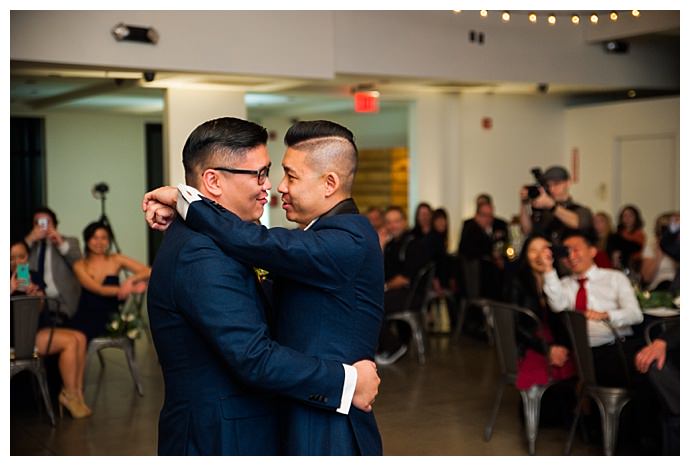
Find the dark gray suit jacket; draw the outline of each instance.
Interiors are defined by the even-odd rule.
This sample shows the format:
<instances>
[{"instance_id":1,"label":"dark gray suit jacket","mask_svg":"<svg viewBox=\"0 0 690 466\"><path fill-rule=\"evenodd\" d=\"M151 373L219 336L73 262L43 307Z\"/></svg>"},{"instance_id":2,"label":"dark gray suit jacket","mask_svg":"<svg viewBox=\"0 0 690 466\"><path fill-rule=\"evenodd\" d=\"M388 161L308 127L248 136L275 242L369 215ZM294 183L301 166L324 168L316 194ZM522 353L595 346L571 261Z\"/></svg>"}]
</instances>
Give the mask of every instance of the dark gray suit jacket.
<instances>
[{"instance_id":1,"label":"dark gray suit jacket","mask_svg":"<svg viewBox=\"0 0 690 466\"><path fill-rule=\"evenodd\" d=\"M70 244L67 254L63 256L55 246L49 241L47 241L46 255L52 252L53 258L51 265L52 276L59 293L59 300L61 304L61 311L71 317L76 313L79 302L81 290L81 286L73 272L72 265L82 257L79 242L77 238L64 236L64 240ZM38 271L38 259L40 242L37 241L30 245L30 254L29 263L31 271Z\"/></svg>"}]
</instances>

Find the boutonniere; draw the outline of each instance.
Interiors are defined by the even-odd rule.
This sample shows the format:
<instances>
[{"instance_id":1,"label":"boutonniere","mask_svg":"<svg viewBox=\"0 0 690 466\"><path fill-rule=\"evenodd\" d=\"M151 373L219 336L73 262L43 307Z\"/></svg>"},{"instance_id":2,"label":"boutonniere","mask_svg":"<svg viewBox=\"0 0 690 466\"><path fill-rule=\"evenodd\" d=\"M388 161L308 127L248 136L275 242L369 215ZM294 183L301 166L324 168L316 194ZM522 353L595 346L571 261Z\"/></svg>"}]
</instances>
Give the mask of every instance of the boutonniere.
<instances>
[{"instance_id":1,"label":"boutonniere","mask_svg":"<svg viewBox=\"0 0 690 466\"><path fill-rule=\"evenodd\" d=\"M266 279L269 273L268 271L257 267L254 267L254 271L259 281L262 282Z\"/></svg>"}]
</instances>

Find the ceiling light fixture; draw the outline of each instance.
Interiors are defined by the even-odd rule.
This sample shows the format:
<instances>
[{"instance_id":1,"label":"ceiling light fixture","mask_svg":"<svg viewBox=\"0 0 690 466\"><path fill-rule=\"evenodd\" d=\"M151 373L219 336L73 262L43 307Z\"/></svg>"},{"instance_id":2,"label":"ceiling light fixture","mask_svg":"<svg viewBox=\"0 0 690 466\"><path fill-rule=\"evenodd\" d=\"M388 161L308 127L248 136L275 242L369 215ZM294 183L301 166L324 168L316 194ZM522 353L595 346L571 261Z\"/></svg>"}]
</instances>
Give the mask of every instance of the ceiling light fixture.
<instances>
[{"instance_id":1,"label":"ceiling light fixture","mask_svg":"<svg viewBox=\"0 0 690 466\"><path fill-rule=\"evenodd\" d=\"M556 23L556 17L553 13L549 15L547 20L550 25L555 25Z\"/></svg>"},{"instance_id":2,"label":"ceiling light fixture","mask_svg":"<svg viewBox=\"0 0 690 466\"><path fill-rule=\"evenodd\" d=\"M488 11L486 10L481 10L480 12L480 16L484 18L486 18L488 15Z\"/></svg>"},{"instance_id":3,"label":"ceiling light fixture","mask_svg":"<svg viewBox=\"0 0 690 466\"><path fill-rule=\"evenodd\" d=\"M157 44L159 37L158 33L153 27L146 27L127 25L123 23L119 23L111 29L111 33L116 41L129 41L154 44Z\"/></svg>"},{"instance_id":4,"label":"ceiling light fixture","mask_svg":"<svg viewBox=\"0 0 690 466\"><path fill-rule=\"evenodd\" d=\"M609 17L612 22L614 22L618 20L618 15L616 11L611 11Z\"/></svg>"},{"instance_id":5,"label":"ceiling light fixture","mask_svg":"<svg viewBox=\"0 0 690 466\"><path fill-rule=\"evenodd\" d=\"M640 16L640 11L638 10L632 10L631 12L632 16L637 18L638 17Z\"/></svg>"},{"instance_id":6,"label":"ceiling light fixture","mask_svg":"<svg viewBox=\"0 0 690 466\"><path fill-rule=\"evenodd\" d=\"M575 14L574 13L571 17L571 22L576 25L580 23L580 19L579 15Z\"/></svg>"},{"instance_id":7,"label":"ceiling light fixture","mask_svg":"<svg viewBox=\"0 0 690 466\"><path fill-rule=\"evenodd\" d=\"M511 17L510 13L507 11L503 11L505 12L502 12L501 18L503 22L509 22Z\"/></svg>"},{"instance_id":8,"label":"ceiling light fixture","mask_svg":"<svg viewBox=\"0 0 690 466\"><path fill-rule=\"evenodd\" d=\"M593 24L597 24L599 19L597 14L596 13L592 13L590 16L590 22Z\"/></svg>"},{"instance_id":9,"label":"ceiling light fixture","mask_svg":"<svg viewBox=\"0 0 690 466\"><path fill-rule=\"evenodd\" d=\"M528 14L528 20L532 23L536 23L537 21L537 17L536 13L532 12Z\"/></svg>"}]
</instances>

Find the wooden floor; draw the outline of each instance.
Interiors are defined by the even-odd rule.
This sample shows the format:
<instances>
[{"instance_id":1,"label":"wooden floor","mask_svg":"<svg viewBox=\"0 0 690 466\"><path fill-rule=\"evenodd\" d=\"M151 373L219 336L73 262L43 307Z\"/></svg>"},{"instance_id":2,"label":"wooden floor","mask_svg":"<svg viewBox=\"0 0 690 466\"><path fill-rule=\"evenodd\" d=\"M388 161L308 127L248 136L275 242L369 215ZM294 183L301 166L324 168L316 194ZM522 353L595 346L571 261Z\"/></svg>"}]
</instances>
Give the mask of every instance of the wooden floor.
<instances>
[{"instance_id":1,"label":"wooden floor","mask_svg":"<svg viewBox=\"0 0 690 466\"><path fill-rule=\"evenodd\" d=\"M418 365L412 352L394 365L380 369L382 383L375 407L375 412L382 435L385 455L527 455L527 447L521 422L518 416L519 396L516 390L507 387L491 441L483 441L483 431L494 397L497 372L493 349L485 342L464 336L458 341L453 341L446 335L431 336L428 361L425 366ZM16 389L12 392L11 425L11 455L152 455L156 454L157 420L163 397L163 381L152 344L144 337L137 341L137 359L143 376L144 396L140 397L134 388L123 354L117 350L105 350L106 368L101 371L97 358L91 361L87 371L86 398L95 415L85 420L59 419L56 427L51 427L45 414L40 413L29 396L17 401ZM561 455L567 432L560 428L540 428L537 443L537 455ZM600 445L586 445L576 438L573 455L601 455ZM26 379L12 381L30 387Z\"/></svg>"}]
</instances>

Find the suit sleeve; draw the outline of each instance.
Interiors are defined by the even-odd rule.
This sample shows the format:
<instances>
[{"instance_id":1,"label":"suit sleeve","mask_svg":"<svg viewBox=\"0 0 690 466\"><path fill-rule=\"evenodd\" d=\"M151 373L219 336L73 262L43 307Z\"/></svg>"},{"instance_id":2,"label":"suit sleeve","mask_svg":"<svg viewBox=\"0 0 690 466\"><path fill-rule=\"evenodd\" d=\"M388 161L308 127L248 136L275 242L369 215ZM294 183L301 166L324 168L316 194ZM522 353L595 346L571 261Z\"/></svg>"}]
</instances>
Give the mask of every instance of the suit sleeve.
<instances>
[{"instance_id":1,"label":"suit sleeve","mask_svg":"<svg viewBox=\"0 0 690 466\"><path fill-rule=\"evenodd\" d=\"M249 385L295 399L323 409L335 410L340 406L344 380L344 372L342 364L309 356L279 345L270 339L269 332L256 298L251 292L251 282L245 267L223 255L209 238L201 236L188 241L177 259L174 289L176 302L187 318L219 353L235 375Z\"/></svg>"},{"instance_id":2,"label":"suit sleeve","mask_svg":"<svg viewBox=\"0 0 690 466\"><path fill-rule=\"evenodd\" d=\"M365 237L352 231L335 227L316 231L290 230L278 227L269 229L263 226L243 221L233 213L212 204L206 200L191 203L185 221L189 227L211 237L224 252L232 257L300 282L326 289L337 289L350 279L359 269L364 259L364 251Z\"/></svg>"}]
</instances>

